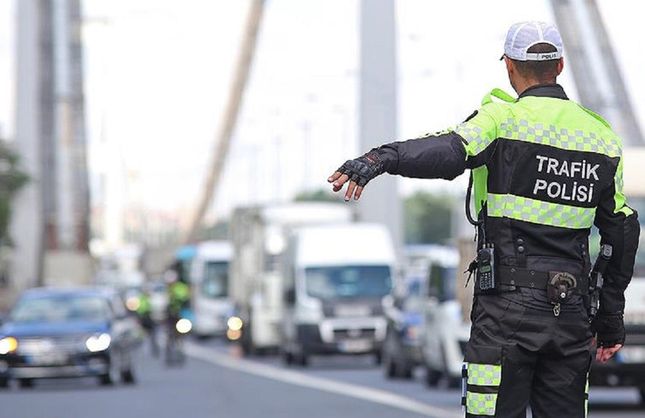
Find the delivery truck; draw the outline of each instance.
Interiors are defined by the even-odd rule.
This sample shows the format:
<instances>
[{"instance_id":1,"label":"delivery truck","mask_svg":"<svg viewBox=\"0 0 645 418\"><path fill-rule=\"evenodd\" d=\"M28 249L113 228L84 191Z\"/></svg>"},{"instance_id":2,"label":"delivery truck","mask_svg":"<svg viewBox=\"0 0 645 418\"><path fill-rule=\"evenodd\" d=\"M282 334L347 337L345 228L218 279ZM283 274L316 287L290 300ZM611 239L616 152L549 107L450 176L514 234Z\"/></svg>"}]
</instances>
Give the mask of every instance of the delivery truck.
<instances>
[{"instance_id":1,"label":"delivery truck","mask_svg":"<svg viewBox=\"0 0 645 418\"><path fill-rule=\"evenodd\" d=\"M383 300L391 291L395 269L396 259L393 244L386 227L378 224L356 223L345 223L302 227L294 229L290 237L283 266L285 282L284 299L285 304L281 350L287 364L307 365L310 356L329 354L373 354L380 364L381 348L386 332L386 322L383 312Z\"/></svg>"},{"instance_id":2,"label":"delivery truck","mask_svg":"<svg viewBox=\"0 0 645 418\"><path fill-rule=\"evenodd\" d=\"M283 304L284 290L283 262L289 234L295 227L307 225L320 225L352 221L352 211L350 206L339 203L309 202L267 205L239 208L234 211L231 223L231 240L233 247L233 257L231 261L231 294L235 311L235 318L229 322L234 329L230 329L228 333L232 338L240 341L244 354L259 353L278 349L281 343L282 323L284 316Z\"/></svg>"}]
</instances>

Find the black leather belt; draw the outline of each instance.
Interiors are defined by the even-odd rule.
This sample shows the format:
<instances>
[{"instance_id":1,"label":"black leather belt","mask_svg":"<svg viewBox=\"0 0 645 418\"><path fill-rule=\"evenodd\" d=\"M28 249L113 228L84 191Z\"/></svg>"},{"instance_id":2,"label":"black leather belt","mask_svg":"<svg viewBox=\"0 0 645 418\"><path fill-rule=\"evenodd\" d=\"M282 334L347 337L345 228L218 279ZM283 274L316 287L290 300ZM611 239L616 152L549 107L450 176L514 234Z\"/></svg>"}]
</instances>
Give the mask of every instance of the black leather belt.
<instances>
[{"instance_id":1,"label":"black leather belt","mask_svg":"<svg viewBox=\"0 0 645 418\"><path fill-rule=\"evenodd\" d=\"M502 285L520 287L532 288L545 290L549 282L553 276L561 272L554 271L548 272L539 271L520 268L507 266L497 266L497 282ZM579 294L584 295L588 293L588 279L575 276L576 282L575 290Z\"/></svg>"}]
</instances>

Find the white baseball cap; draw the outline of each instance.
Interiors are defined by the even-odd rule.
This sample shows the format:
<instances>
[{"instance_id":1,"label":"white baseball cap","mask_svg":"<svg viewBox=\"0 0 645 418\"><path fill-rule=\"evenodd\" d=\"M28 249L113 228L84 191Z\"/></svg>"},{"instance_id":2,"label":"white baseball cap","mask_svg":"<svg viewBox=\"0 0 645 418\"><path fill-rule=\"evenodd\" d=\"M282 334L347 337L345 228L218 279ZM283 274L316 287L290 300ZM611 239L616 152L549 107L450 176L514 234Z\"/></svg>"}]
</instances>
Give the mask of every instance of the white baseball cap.
<instances>
[{"instance_id":1,"label":"white baseball cap","mask_svg":"<svg viewBox=\"0 0 645 418\"><path fill-rule=\"evenodd\" d=\"M530 21L516 23L511 26L507 33L504 46L504 56L519 61L542 61L558 59L562 57L563 45L559 31L555 25L542 22ZM551 44L557 50L554 52L532 53L527 52L530 47L542 43Z\"/></svg>"}]
</instances>

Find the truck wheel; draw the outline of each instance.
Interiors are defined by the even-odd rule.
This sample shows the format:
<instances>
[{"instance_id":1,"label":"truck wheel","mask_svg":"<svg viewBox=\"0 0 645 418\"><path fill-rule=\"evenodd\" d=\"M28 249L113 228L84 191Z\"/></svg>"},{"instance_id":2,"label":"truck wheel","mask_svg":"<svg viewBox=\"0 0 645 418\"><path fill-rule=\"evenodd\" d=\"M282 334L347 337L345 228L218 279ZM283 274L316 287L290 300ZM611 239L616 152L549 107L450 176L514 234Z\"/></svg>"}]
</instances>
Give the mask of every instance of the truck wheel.
<instances>
[{"instance_id":1,"label":"truck wheel","mask_svg":"<svg viewBox=\"0 0 645 418\"><path fill-rule=\"evenodd\" d=\"M303 350L297 357L297 363L302 367L307 367L309 364L309 355Z\"/></svg>"},{"instance_id":2,"label":"truck wheel","mask_svg":"<svg viewBox=\"0 0 645 418\"><path fill-rule=\"evenodd\" d=\"M244 327L242 331L241 342L242 351L244 356L246 357L254 355L256 351L252 341L251 330L251 324L249 323Z\"/></svg>"},{"instance_id":3,"label":"truck wheel","mask_svg":"<svg viewBox=\"0 0 645 418\"><path fill-rule=\"evenodd\" d=\"M0 389L5 389L9 387L9 382L8 378L3 378L5 377L1 378L0 379Z\"/></svg>"},{"instance_id":4,"label":"truck wheel","mask_svg":"<svg viewBox=\"0 0 645 418\"><path fill-rule=\"evenodd\" d=\"M434 369L430 366L426 365L425 381L428 387L433 387L437 386L442 376L442 373Z\"/></svg>"},{"instance_id":5,"label":"truck wheel","mask_svg":"<svg viewBox=\"0 0 645 418\"><path fill-rule=\"evenodd\" d=\"M19 387L24 389L27 388L32 388L33 386L33 380L28 378L23 378L18 380L19 384Z\"/></svg>"},{"instance_id":6,"label":"truck wheel","mask_svg":"<svg viewBox=\"0 0 645 418\"><path fill-rule=\"evenodd\" d=\"M399 376L404 379L412 379L413 377L413 368L408 364L404 364L399 371Z\"/></svg>"},{"instance_id":7,"label":"truck wheel","mask_svg":"<svg viewBox=\"0 0 645 418\"><path fill-rule=\"evenodd\" d=\"M282 353L282 357L284 362L287 366L292 366L294 362L294 357L292 353L288 351L284 350Z\"/></svg>"},{"instance_id":8,"label":"truck wheel","mask_svg":"<svg viewBox=\"0 0 645 418\"><path fill-rule=\"evenodd\" d=\"M645 405L645 386L643 386L639 388L639 390L641 398L641 405Z\"/></svg>"}]
</instances>

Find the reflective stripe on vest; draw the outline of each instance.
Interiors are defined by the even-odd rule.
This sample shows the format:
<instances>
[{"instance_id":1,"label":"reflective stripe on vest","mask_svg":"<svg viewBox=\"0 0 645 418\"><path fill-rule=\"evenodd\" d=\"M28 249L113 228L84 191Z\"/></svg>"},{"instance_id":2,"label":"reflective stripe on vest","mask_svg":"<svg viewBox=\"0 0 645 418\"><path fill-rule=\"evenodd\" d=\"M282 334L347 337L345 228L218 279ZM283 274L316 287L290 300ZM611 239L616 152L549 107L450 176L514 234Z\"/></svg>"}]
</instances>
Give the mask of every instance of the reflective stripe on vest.
<instances>
[{"instance_id":1,"label":"reflective stripe on vest","mask_svg":"<svg viewBox=\"0 0 645 418\"><path fill-rule=\"evenodd\" d=\"M534 223L559 227L575 229L591 228L595 215L595 208L586 208L546 202L534 199L507 194L498 194L488 193L488 216L495 217L502 217Z\"/></svg>"},{"instance_id":2,"label":"reflective stripe on vest","mask_svg":"<svg viewBox=\"0 0 645 418\"><path fill-rule=\"evenodd\" d=\"M620 144L617 137L612 137L602 138L594 132L588 132L578 129L573 130L563 127L557 127L555 124L531 123L523 119L510 119L510 118L500 124L499 129L499 136L507 139L518 140L550 146L565 150L597 153L613 157L620 156Z\"/></svg>"}]
</instances>

